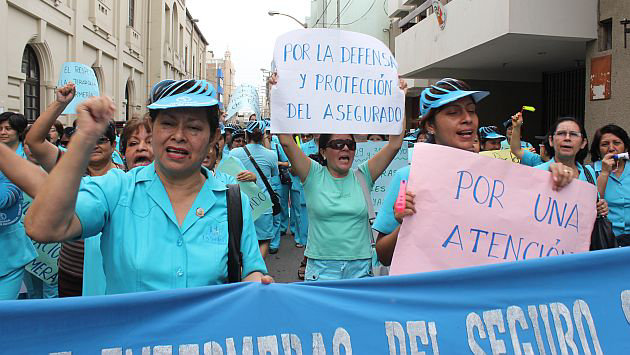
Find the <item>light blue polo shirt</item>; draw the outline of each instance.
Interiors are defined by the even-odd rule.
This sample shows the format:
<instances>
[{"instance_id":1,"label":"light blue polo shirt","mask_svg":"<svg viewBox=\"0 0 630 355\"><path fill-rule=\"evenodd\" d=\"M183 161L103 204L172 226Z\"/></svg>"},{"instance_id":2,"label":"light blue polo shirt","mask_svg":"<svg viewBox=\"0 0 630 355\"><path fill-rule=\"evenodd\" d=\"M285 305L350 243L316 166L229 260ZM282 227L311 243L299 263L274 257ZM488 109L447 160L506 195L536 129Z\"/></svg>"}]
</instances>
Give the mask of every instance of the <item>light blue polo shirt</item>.
<instances>
[{"instance_id":1,"label":"light blue polo shirt","mask_svg":"<svg viewBox=\"0 0 630 355\"><path fill-rule=\"evenodd\" d=\"M507 139L503 139L505 140L501 141L501 149L510 149L510 143L508 143ZM523 141L521 140L520 144L522 149L523 148L525 149L533 147L529 142Z\"/></svg>"},{"instance_id":2,"label":"light blue polo shirt","mask_svg":"<svg viewBox=\"0 0 630 355\"><path fill-rule=\"evenodd\" d=\"M87 177L82 180L75 211L82 225L82 237L92 236L102 232L101 247L107 286L106 293L111 294L194 287L227 283L228 226L227 217L226 185L213 176L206 168L201 169L207 178L180 228L165 188L155 171L154 164L144 167L140 167L126 173L118 169L111 169L106 175L98 177ZM255 271L267 273L264 262L260 254L248 198L242 193L243 230L241 238L241 251L243 255L243 277Z\"/></svg>"},{"instance_id":3,"label":"light blue polo shirt","mask_svg":"<svg viewBox=\"0 0 630 355\"><path fill-rule=\"evenodd\" d=\"M400 225L394 215L394 206L399 192L401 180L409 181L410 167L409 165L397 170L391 181L380 209L374 222L372 228L377 231L386 235L390 234Z\"/></svg>"},{"instance_id":4,"label":"light blue polo shirt","mask_svg":"<svg viewBox=\"0 0 630 355\"><path fill-rule=\"evenodd\" d=\"M555 161L554 157L547 162L536 166L534 167L541 170L549 171L549 167L552 163L556 162ZM576 162L576 165L578 169L580 174L578 179L584 181L588 182L588 181L584 173L584 166ZM594 171L593 168L587 165L586 167L590 172L594 180L595 178L596 180L596 176Z\"/></svg>"},{"instance_id":5,"label":"light blue polo shirt","mask_svg":"<svg viewBox=\"0 0 630 355\"><path fill-rule=\"evenodd\" d=\"M604 198L608 204L609 210L608 219L612 222L614 234L617 236L624 234L630 234L630 167L627 162L622 175L618 177L613 173L610 174L607 182ZM601 161L594 162L594 169L599 176L603 167Z\"/></svg>"},{"instance_id":6,"label":"light blue polo shirt","mask_svg":"<svg viewBox=\"0 0 630 355\"><path fill-rule=\"evenodd\" d=\"M278 160L275 152L259 144L247 144L247 148L263 173L271 185L272 176L279 176ZM232 149L230 156L237 158L241 161L247 170L255 173L257 177L256 183L265 193L267 190L263 181L257 170L242 147ZM265 213L272 213L270 210Z\"/></svg>"},{"instance_id":7,"label":"light blue polo shirt","mask_svg":"<svg viewBox=\"0 0 630 355\"><path fill-rule=\"evenodd\" d=\"M533 153L526 149L525 148L523 157L521 160L521 164L526 166L535 167L539 165L544 163L544 162L539 154Z\"/></svg>"}]
</instances>

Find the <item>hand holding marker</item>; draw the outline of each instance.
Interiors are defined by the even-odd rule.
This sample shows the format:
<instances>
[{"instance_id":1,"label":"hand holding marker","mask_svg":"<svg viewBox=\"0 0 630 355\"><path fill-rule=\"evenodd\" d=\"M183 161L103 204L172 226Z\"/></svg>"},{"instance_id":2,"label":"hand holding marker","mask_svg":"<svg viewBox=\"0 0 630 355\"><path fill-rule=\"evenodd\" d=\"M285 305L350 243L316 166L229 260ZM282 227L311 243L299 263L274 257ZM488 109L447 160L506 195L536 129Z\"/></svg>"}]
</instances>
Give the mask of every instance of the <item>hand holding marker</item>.
<instances>
[{"instance_id":1,"label":"hand holding marker","mask_svg":"<svg viewBox=\"0 0 630 355\"><path fill-rule=\"evenodd\" d=\"M402 180L400 184L400 188L399 191L394 207L395 211L400 213L404 211L406 207L406 188L407 182L406 180Z\"/></svg>"}]
</instances>

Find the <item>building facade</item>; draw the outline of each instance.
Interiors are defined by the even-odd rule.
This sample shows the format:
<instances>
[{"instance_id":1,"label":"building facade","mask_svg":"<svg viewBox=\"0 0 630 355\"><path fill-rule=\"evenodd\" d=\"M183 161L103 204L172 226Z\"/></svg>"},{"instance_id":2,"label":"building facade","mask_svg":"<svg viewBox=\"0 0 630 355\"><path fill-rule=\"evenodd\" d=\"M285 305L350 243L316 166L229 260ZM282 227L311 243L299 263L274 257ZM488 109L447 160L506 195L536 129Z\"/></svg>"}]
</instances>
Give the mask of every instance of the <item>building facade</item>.
<instances>
[{"instance_id":1,"label":"building facade","mask_svg":"<svg viewBox=\"0 0 630 355\"><path fill-rule=\"evenodd\" d=\"M311 11L308 20L308 28L338 28L342 30L352 31L367 34L380 40L387 45L391 44L389 34L390 22L383 8L383 1L375 1L371 2L367 1L339 0L312 0L311 5Z\"/></svg>"},{"instance_id":2,"label":"building facade","mask_svg":"<svg viewBox=\"0 0 630 355\"><path fill-rule=\"evenodd\" d=\"M233 62L231 60L231 54L229 50L224 53L224 58L215 58L212 51L207 52L206 73L206 77L208 81L214 85L217 90L221 110L225 110L229 105L230 99L235 88L234 82L236 73Z\"/></svg>"},{"instance_id":3,"label":"building facade","mask_svg":"<svg viewBox=\"0 0 630 355\"><path fill-rule=\"evenodd\" d=\"M180 0L0 0L0 18L6 24L0 28L0 42L5 50L5 60L0 63L0 76L7 79L0 82L0 108L4 111L23 112L31 122L54 100L54 91L64 62L80 62L93 68L97 78L100 93L111 97L117 105L116 121L121 122L144 112L150 87L161 79L205 78L205 55L207 42L186 9L184 1ZM75 118L69 115L61 118L68 124Z\"/></svg>"},{"instance_id":4,"label":"building facade","mask_svg":"<svg viewBox=\"0 0 630 355\"><path fill-rule=\"evenodd\" d=\"M574 116L584 121L590 138L595 129L607 123L614 123L630 129L630 107L627 103L630 87L626 84L630 79L630 48L624 48L624 37L629 35L624 33L623 18L630 18L630 2L611 0L459 0L442 1L445 16L439 18L433 11L433 1L413 0L388 0L388 13L396 30L395 51L401 75L408 78L434 80L444 77L452 77L465 80L476 90L489 90L492 94L477 107L482 125L498 125L526 105L536 106L537 111L526 115L524 137L534 144L534 135L544 135L559 116Z\"/></svg>"}]
</instances>

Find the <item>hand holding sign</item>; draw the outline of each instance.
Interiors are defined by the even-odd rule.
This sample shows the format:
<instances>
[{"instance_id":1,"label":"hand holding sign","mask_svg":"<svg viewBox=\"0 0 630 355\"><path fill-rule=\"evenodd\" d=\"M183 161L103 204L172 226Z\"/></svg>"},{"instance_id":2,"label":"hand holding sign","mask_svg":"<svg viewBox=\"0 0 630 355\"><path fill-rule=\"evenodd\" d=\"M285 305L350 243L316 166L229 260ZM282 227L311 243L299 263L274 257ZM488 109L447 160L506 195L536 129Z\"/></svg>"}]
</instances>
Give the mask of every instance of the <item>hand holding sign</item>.
<instances>
[{"instance_id":1,"label":"hand holding sign","mask_svg":"<svg viewBox=\"0 0 630 355\"><path fill-rule=\"evenodd\" d=\"M63 65L57 87L61 87L66 88L68 83L72 83L76 86L75 90L72 94L72 98L68 97L69 92L64 89L61 96L57 95L57 101L67 104L67 106L63 112L63 114L77 114L76 108L79 103L91 97L100 95L99 91L98 82L94 70L90 67L81 63L73 62L68 62ZM65 99L71 99L68 101Z\"/></svg>"}]
</instances>

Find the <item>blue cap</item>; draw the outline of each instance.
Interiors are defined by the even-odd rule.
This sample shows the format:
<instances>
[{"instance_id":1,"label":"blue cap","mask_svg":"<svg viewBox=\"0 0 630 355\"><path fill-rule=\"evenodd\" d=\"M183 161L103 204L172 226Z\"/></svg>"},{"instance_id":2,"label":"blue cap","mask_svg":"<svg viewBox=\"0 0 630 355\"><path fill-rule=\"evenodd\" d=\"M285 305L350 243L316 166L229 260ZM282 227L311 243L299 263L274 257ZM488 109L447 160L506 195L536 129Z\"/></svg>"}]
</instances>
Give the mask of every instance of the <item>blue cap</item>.
<instances>
[{"instance_id":1,"label":"blue cap","mask_svg":"<svg viewBox=\"0 0 630 355\"><path fill-rule=\"evenodd\" d=\"M502 135L497 132L497 127L493 126L486 126L488 127L483 127L479 128L479 138L484 140L497 139L505 139L506 137Z\"/></svg>"},{"instance_id":2,"label":"blue cap","mask_svg":"<svg viewBox=\"0 0 630 355\"><path fill-rule=\"evenodd\" d=\"M402 139L405 141L412 142L416 142L420 132L420 129L418 129L416 130L407 136Z\"/></svg>"},{"instance_id":3,"label":"blue cap","mask_svg":"<svg viewBox=\"0 0 630 355\"><path fill-rule=\"evenodd\" d=\"M164 80L153 86L150 95L151 104L148 105L148 109L155 110L182 107L210 107L218 104L216 97L216 92L213 86L205 80L181 80L177 81L171 80Z\"/></svg>"},{"instance_id":4,"label":"blue cap","mask_svg":"<svg viewBox=\"0 0 630 355\"><path fill-rule=\"evenodd\" d=\"M479 102L490 94L488 91L477 91L461 90L458 79L444 78L437 82L436 84L424 89L421 94L420 107L420 113L423 117L427 115L431 109L437 108L471 95L475 103ZM442 85L448 88L443 88L436 85ZM438 92L437 94L430 91L432 90Z\"/></svg>"},{"instance_id":5,"label":"blue cap","mask_svg":"<svg viewBox=\"0 0 630 355\"><path fill-rule=\"evenodd\" d=\"M256 129L260 129L262 133L263 132L264 132L266 127L266 123L264 121L260 120L255 120L257 121L251 121L247 124L246 131L249 133L253 133Z\"/></svg>"}]
</instances>

